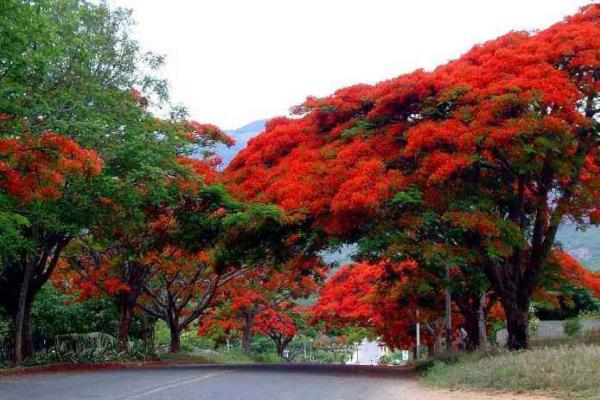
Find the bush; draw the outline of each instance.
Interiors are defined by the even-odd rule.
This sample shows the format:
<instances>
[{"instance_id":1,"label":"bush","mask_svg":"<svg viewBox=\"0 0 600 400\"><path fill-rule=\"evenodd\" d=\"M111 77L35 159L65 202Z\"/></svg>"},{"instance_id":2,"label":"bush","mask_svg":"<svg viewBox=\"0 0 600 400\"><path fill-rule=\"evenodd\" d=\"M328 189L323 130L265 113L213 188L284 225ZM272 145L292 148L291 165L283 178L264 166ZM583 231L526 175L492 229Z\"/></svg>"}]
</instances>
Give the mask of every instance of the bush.
<instances>
[{"instance_id":1,"label":"bush","mask_svg":"<svg viewBox=\"0 0 600 400\"><path fill-rule=\"evenodd\" d=\"M459 360L459 353L450 353L446 352L435 355L437 356L422 360L418 360L414 361L413 366L417 371L424 372L428 370L438 363L446 365L456 364Z\"/></svg>"},{"instance_id":2,"label":"bush","mask_svg":"<svg viewBox=\"0 0 600 400\"><path fill-rule=\"evenodd\" d=\"M35 353L33 357L24 361L21 365L26 366L40 365L59 362L60 363L81 363L86 364L95 363L118 362L137 360L141 360L156 359L153 349L149 348L140 340L134 340L129 342L127 351L118 351L117 346L117 341L115 337L101 332L96 332L85 334L76 334L60 335L56 337L54 345L44 349Z\"/></svg>"},{"instance_id":3,"label":"bush","mask_svg":"<svg viewBox=\"0 0 600 400\"><path fill-rule=\"evenodd\" d=\"M190 329L181 333L180 340L181 352L193 352L202 349L208 349L216 347L214 341L208 338L199 336L196 330ZM162 320L158 320L155 325L154 330L154 339L155 345L159 348L161 352L166 352L169 350L170 340L170 332L166 323Z\"/></svg>"},{"instance_id":4,"label":"bush","mask_svg":"<svg viewBox=\"0 0 600 400\"><path fill-rule=\"evenodd\" d=\"M580 336L582 329L582 324L579 318L571 318L573 319L568 319L564 321L563 326L565 334L570 337L575 337Z\"/></svg>"}]
</instances>

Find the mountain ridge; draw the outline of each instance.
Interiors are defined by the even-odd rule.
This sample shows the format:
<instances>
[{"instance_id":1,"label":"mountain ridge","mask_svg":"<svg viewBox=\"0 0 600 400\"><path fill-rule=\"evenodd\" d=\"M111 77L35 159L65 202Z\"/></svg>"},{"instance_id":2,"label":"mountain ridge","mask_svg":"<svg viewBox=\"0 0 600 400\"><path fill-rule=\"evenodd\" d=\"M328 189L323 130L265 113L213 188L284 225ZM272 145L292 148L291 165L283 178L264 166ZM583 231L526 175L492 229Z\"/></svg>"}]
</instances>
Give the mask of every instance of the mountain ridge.
<instances>
[{"instance_id":1,"label":"mountain ridge","mask_svg":"<svg viewBox=\"0 0 600 400\"><path fill-rule=\"evenodd\" d=\"M214 149L216 153L222 160L221 168L225 169L238 152L244 148L249 140L264 130L268 119L260 119L251 122L236 129L226 130L226 131L235 141L235 145L230 147L223 144L219 144Z\"/></svg>"}]
</instances>

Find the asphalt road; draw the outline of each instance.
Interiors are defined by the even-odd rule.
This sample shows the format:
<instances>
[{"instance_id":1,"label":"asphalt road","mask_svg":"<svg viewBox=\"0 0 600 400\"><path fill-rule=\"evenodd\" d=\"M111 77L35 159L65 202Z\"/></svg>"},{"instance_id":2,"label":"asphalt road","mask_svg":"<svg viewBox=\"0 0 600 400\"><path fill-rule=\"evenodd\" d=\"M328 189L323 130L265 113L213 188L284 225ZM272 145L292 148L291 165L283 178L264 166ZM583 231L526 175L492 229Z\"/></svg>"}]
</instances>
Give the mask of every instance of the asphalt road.
<instances>
[{"instance_id":1,"label":"asphalt road","mask_svg":"<svg viewBox=\"0 0 600 400\"><path fill-rule=\"evenodd\" d=\"M414 373L406 370L393 370L377 368L310 366L279 367L215 366L181 366L177 367L89 371L83 372L63 372L39 373L0 377L0 400L20 400L25 399L48 400L52 399L65 400L101 399L120 400L157 400L161 399L192 400L314 400L363 400L374 399L381 400L424 399L431 398L422 393Z\"/></svg>"}]
</instances>

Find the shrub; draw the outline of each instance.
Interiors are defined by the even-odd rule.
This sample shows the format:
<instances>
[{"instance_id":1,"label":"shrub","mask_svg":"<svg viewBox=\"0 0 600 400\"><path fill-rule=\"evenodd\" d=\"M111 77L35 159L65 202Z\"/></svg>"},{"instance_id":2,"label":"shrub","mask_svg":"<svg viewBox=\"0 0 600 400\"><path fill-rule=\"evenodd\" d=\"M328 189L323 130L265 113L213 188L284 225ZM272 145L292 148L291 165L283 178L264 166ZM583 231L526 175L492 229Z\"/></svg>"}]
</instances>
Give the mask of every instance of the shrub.
<instances>
[{"instance_id":1,"label":"shrub","mask_svg":"<svg viewBox=\"0 0 600 400\"><path fill-rule=\"evenodd\" d=\"M530 305L529 312L529 323L528 327L530 332L535 332L539 329L540 325L540 320L537 315L537 309L532 305Z\"/></svg>"},{"instance_id":2,"label":"shrub","mask_svg":"<svg viewBox=\"0 0 600 400\"><path fill-rule=\"evenodd\" d=\"M582 324L579 318L571 318L573 319L568 319L564 321L563 325L564 331L567 336L572 337L580 336L582 329Z\"/></svg>"},{"instance_id":3,"label":"shrub","mask_svg":"<svg viewBox=\"0 0 600 400\"><path fill-rule=\"evenodd\" d=\"M459 353L455 353L443 352L445 353L440 353L433 357L424 360L420 360L414 361L413 366L417 371L424 372L433 367L436 363L447 365L455 364L459 361L460 355Z\"/></svg>"}]
</instances>

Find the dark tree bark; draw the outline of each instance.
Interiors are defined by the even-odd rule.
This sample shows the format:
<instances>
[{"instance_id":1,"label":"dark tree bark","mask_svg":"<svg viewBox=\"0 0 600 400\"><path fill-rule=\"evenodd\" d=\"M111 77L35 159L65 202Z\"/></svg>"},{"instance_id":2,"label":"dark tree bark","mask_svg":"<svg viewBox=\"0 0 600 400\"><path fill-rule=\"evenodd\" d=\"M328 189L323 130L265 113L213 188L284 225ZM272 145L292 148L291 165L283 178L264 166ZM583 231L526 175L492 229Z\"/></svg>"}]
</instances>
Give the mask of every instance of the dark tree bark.
<instances>
[{"instance_id":1,"label":"dark tree bark","mask_svg":"<svg viewBox=\"0 0 600 400\"><path fill-rule=\"evenodd\" d=\"M427 352L428 358L432 358L436 356L435 345L435 343L428 343L427 346Z\"/></svg>"},{"instance_id":2,"label":"dark tree bark","mask_svg":"<svg viewBox=\"0 0 600 400\"><path fill-rule=\"evenodd\" d=\"M25 331L30 330L30 326L26 326L26 321L30 320L29 312L30 306L28 299L35 265L29 262L25 267L25 268L19 294L15 319L14 320L14 331L15 337L14 341L15 345L14 358L16 365L21 364L24 359L33 355L31 354L24 354L25 350L25 347L29 347L29 351L31 351L32 344L24 345L24 342L30 342L31 338L31 332L28 333Z\"/></svg>"},{"instance_id":3,"label":"dark tree bark","mask_svg":"<svg viewBox=\"0 0 600 400\"><path fill-rule=\"evenodd\" d=\"M454 300L459 309L460 313L464 320L463 327L466 331L468 336L467 341L467 350L474 350L478 348L486 347L487 343L486 324L487 315L492 306L496 302L496 297L493 292L482 291L480 295L469 292L465 294L455 296Z\"/></svg>"},{"instance_id":4,"label":"dark tree bark","mask_svg":"<svg viewBox=\"0 0 600 400\"><path fill-rule=\"evenodd\" d=\"M143 322L142 331L142 337L143 341L146 351L154 349L154 334L155 320L150 321L147 314L144 314L142 322Z\"/></svg>"},{"instance_id":5,"label":"dark tree bark","mask_svg":"<svg viewBox=\"0 0 600 400\"><path fill-rule=\"evenodd\" d=\"M278 335L276 336L271 336L271 337L274 342L276 346L277 355L282 358L288 360L288 358L284 357L284 352L287 347L293 338L294 337L283 336L283 337Z\"/></svg>"},{"instance_id":6,"label":"dark tree bark","mask_svg":"<svg viewBox=\"0 0 600 400\"><path fill-rule=\"evenodd\" d=\"M177 326L170 326L170 352L173 353L177 353L181 351L180 340L181 333L179 330Z\"/></svg>"},{"instance_id":7,"label":"dark tree bark","mask_svg":"<svg viewBox=\"0 0 600 400\"><path fill-rule=\"evenodd\" d=\"M487 316L486 307L486 299L487 293L483 292L480 298L479 305L477 312L478 326L478 338L479 342L478 347L483 349L487 348L487 333L486 314Z\"/></svg>"},{"instance_id":8,"label":"dark tree bark","mask_svg":"<svg viewBox=\"0 0 600 400\"><path fill-rule=\"evenodd\" d=\"M469 310L466 312L462 313L464 320L463 327L467 333L467 338L466 349L469 351L475 350L480 346L481 342L479 334L479 320L477 314L477 310Z\"/></svg>"},{"instance_id":9,"label":"dark tree bark","mask_svg":"<svg viewBox=\"0 0 600 400\"><path fill-rule=\"evenodd\" d=\"M467 295L455 296L455 302L459 309L464 321L462 326L467 333L467 338L466 349L470 351L474 350L480 347L482 343L482 340L480 332L480 319L481 297L469 294Z\"/></svg>"},{"instance_id":10,"label":"dark tree bark","mask_svg":"<svg viewBox=\"0 0 600 400\"><path fill-rule=\"evenodd\" d=\"M120 314L119 330L118 335L118 349L121 351L128 351L129 331L133 320L135 308L143 289L147 275L147 269L137 262L132 261L128 261L125 265L124 283L128 284L129 290L117 293L116 300Z\"/></svg>"},{"instance_id":11,"label":"dark tree bark","mask_svg":"<svg viewBox=\"0 0 600 400\"><path fill-rule=\"evenodd\" d=\"M4 306L7 313L13 320L13 347L12 352L15 364L19 364L24 360L33 356L33 348L31 326L31 306L38 292L48 280L55 268L63 249L69 242L71 238L51 233L40 235L33 231L26 234L34 237L33 241L38 244L35 253L24 252L15 263L5 267L0 275L0 304Z\"/></svg>"},{"instance_id":12,"label":"dark tree bark","mask_svg":"<svg viewBox=\"0 0 600 400\"><path fill-rule=\"evenodd\" d=\"M528 332L529 314L530 296L512 296L508 295L501 299L504 309L506 317L508 335L507 348L517 350L529 348L529 336Z\"/></svg>"},{"instance_id":13,"label":"dark tree bark","mask_svg":"<svg viewBox=\"0 0 600 400\"><path fill-rule=\"evenodd\" d=\"M151 282L146 282L143 288L144 292L148 295L153 304L147 306L140 304L139 306L152 317L164 320L169 328L171 336L171 343L170 352L178 352L181 350L180 343L180 338L181 332L185 330L203 314L211 305L214 297L219 287L230 279L236 275L234 274L221 275L211 278L206 284L204 292L200 295L192 291L184 291L184 295L180 296L181 293L175 288L174 281L181 278L177 276L171 277L164 275L156 278L155 282L156 287L153 287ZM183 285L187 288L197 284L201 276L200 271L193 276Z\"/></svg>"},{"instance_id":14,"label":"dark tree bark","mask_svg":"<svg viewBox=\"0 0 600 400\"><path fill-rule=\"evenodd\" d=\"M133 317L133 308L129 304L125 304L120 307L120 316L118 336L118 347L119 351L128 351L128 346L129 330L132 323Z\"/></svg>"},{"instance_id":15,"label":"dark tree bark","mask_svg":"<svg viewBox=\"0 0 600 400\"><path fill-rule=\"evenodd\" d=\"M246 354L251 354L251 344L253 336L254 312L250 311L246 311L244 314L244 326L242 338L242 351Z\"/></svg>"}]
</instances>

